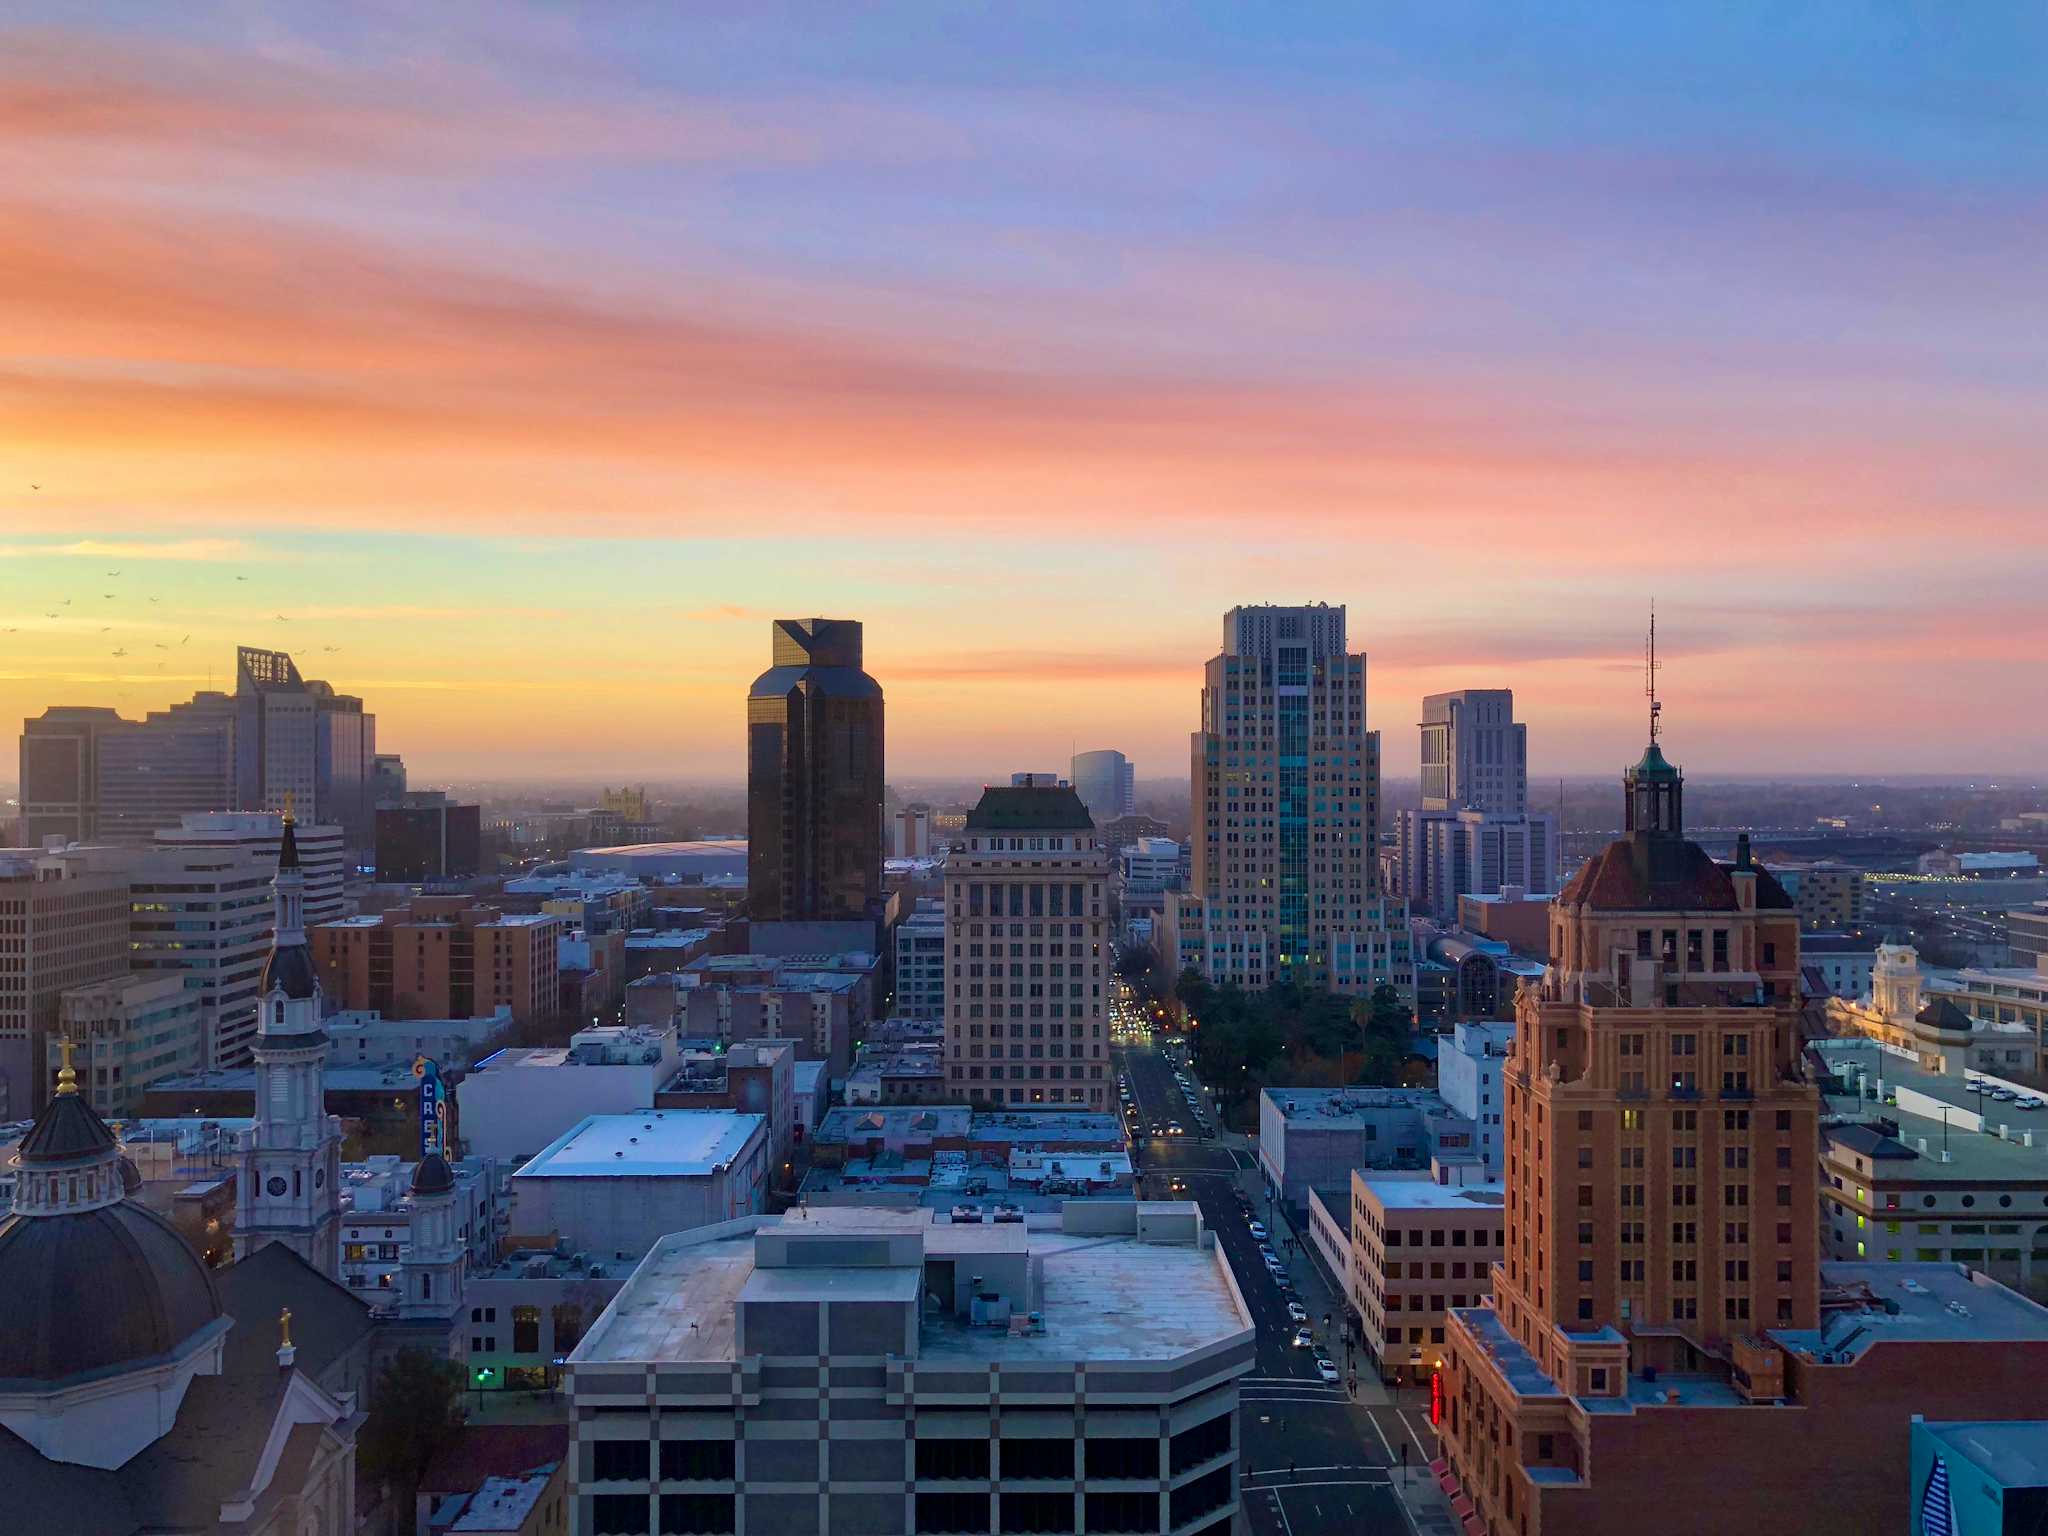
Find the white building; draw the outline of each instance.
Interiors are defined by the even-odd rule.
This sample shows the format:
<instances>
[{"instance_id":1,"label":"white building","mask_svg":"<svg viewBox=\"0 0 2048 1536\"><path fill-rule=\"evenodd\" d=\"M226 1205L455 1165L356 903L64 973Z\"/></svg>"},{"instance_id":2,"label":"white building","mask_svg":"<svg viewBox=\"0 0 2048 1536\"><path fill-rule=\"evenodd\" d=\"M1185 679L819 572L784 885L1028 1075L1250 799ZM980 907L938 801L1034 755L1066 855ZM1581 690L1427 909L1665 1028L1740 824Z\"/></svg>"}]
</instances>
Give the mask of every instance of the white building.
<instances>
[{"instance_id":1,"label":"white building","mask_svg":"<svg viewBox=\"0 0 2048 1536\"><path fill-rule=\"evenodd\" d=\"M1555 818L1547 813L1504 813L1473 809L1426 809L1405 812L1399 822L1397 859L1404 898L1439 921L1456 922L1461 895L1491 896L1510 890L1545 891L1554 889L1557 876L1557 834Z\"/></svg>"},{"instance_id":2,"label":"white building","mask_svg":"<svg viewBox=\"0 0 2048 1536\"><path fill-rule=\"evenodd\" d=\"M908 1018L939 1020L944 1018L946 997L945 922L942 902L936 899L919 899L913 912L900 921L895 931L895 1007L892 1015Z\"/></svg>"},{"instance_id":3,"label":"white building","mask_svg":"<svg viewBox=\"0 0 2048 1536\"><path fill-rule=\"evenodd\" d=\"M1306 607L1244 606L1225 614L1223 650L1205 665L1200 725L1192 740L1192 903L1166 901L1161 947L1186 955L1210 981L1260 988L1288 979L1350 995L1366 995L1385 982L1413 1007L1414 971L1408 927L1382 892L1377 854L1379 819L1379 739L1367 726L1366 656L1346 651L1345 608L1320 604Z\"/></svg>"},{"instance_id":4,"label":"white building","mask_svg":"<svg viewBox=\"0 0 2048 1536\"><path fill-rule=\"evenodd\" d=\"M399 1298L405 1263L412 1254L413 1186L419 1165L381 1154L358 1163L343 1163L340 1244L340 1281L373 1305L395 1305ZM464 1250L471 1270L490 1267L501 1230L496 1164L487 1159L464 1159L450 1165L454 1183L455 1239Z\"/></svg>"},{"instance_id":5,"label":"white building","mask_svg":"<svg viewBox=\"0 0 2048 1536\"><path fill-rule=\"evenodd\" d=\"M888 841L891 857L898 859L915 859L929 856L932 852L932 817L928 808L916 807L892 812L888 818Z\"/></svg>"},{"instance_id":6,"label":"white building","mask_svg":"<svg viewBox=\"0 0 2048 1536\"><path fill-rule=\"evenodd\" d=\"M664 1236L763 1211L769 1158L768 1121L763 1115L722 1110L648 1110L637 1113L588 1116L543 1150L512 1176L513 1230L526 1237L551 1235L579 1249L606 1256L643 1254Z\"/></svg>"},{"instance_id":7,"label":"white building","mask_svg":"<svg viewBox=\"0 0 2048 1536\"><path fill-rule=\"evenodd\" d=\"M185 815L178 827L158 830L153 846L180 850L230 848L251 851L265 870L276 870L281 846L283 816L276 811L195 813ZM343 828L336 824L296 824L294 830L304 877L306 922L311 926L350 916L350 906L343 893L348 862Z\"/></svg>"},{"instance_id":8,"label":"white building","mask_svg":"<svg viewBox=\"0 0 2048 1536\"><path fill-rule=\"evenodd\" d=\"M1515 1032L1513 1023L1458 1022L1450 1039L1438 1041L1438 1094L1455 1113L1474 1123L1478 1156L1488 1175L1497 1179L1502 1172L1504 1152L1502 1069Z\"/></svg>"},{"instance_id":9,"label":"white building","mask_svg":"<svg viewBox=\"0 0 2048 1536\"><path fill-rule=\"evenodd\" d=\"M675 1029L604 1026L577 1031L567 1048L507 1048L479 1060L455 1088L462 1137L467 1153L513 1162L529 1157L590 1116L649 1109L654 1103L656 1091L673 1076L681 1063Z\"/></svg>"},{"instance_id":10,"label":"white building","mask_svg":"<svg viewBox=\"0 0 2048 1536\"><path fill-rule=\"evenodd\" d=\"M930 1212L841 1207L735 1222L667 1238L644 1260L570 1358L566 1374L576 1438L575 1529L661 1531L663 1509L706 1531L866 1531L1139 1531L1226 1536L1241 1517L1238 1382L1257 1366L1253 1314L1195 1204L1075 1200L1063 1212L1006 1224L933 1222Z\"/></svg>"}]
</instances>

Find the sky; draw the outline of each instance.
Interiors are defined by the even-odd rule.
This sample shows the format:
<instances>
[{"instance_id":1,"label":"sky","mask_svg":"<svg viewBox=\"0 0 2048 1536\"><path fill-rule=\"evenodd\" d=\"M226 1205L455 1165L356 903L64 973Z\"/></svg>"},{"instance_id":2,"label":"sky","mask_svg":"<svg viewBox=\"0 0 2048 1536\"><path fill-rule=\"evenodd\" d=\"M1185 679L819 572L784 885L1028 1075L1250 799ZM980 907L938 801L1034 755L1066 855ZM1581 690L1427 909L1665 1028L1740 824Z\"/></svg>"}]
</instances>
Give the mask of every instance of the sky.
<instances>
[{"instance_id":1,"label":"sky","mask_svg":"<svg viewBox=\"0 0 2048 1536\"><path fill-rule=\"evenodd\" d=\"M1113 745L1149 776L1184 776L1202 669L1237 602L1344 602L1389 774L1413 773L1423 693L1511 685L1538 775L1613 770L1642 745L1641 632L1655 598L1669 749L1694 772L2015 772L2048 758L2041 662L2048 636L2048 12L2025 3L1201 4L66 6L27 4L0 21L0 719L73 703L141 712L230 679L236 644L273 645L366 703L415 775L740 776L744 697L777 616L858 617L888 702L891 772L995 774Z\"/></svg>"}]
</instances>

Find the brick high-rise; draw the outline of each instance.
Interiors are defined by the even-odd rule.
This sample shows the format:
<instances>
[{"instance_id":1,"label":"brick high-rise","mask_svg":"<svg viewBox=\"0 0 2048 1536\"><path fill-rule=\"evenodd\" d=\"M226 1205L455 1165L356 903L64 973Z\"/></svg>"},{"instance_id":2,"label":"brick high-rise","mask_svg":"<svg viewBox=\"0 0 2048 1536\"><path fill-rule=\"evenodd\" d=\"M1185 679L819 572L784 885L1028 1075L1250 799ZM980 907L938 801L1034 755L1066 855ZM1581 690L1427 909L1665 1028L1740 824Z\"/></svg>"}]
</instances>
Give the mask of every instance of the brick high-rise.
<instances>
[{"instance_id":1,"label":"brick high-rise","mask_svg":"<svg viewBox=\"0 0 2048 1536\"><path fill-rule=\"evenodd\" d=\"M1109 964L1104 901L1110 859L1082 802L1071 786L1029 783L985 789L947 863L945 883L946 963L946 1081L951 1095L978 1104L1060 1105L1100 1110L1108 1108L1106 989Z\"/></svg>"}]
</instances>

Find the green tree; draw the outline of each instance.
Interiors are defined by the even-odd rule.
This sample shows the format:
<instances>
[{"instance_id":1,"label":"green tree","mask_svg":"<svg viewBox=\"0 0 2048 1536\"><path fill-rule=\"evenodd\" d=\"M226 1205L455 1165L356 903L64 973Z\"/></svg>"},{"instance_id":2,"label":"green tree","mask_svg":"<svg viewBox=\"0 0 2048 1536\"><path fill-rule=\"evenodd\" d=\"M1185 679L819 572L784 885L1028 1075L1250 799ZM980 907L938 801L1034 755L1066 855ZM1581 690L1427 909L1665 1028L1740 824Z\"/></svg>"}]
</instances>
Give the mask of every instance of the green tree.
<instances>
[{"instance_id":1,"label":"green tree","mask_svg":"<svg viewBox=\"0 0 2048 1536\"><path fill-rule=\"evenodd\" d=\"M433 1457L458 1431L463 1421L461 1402L464 1380L460 1366L422 1350L406 1349L393 1356L378 1376L370 1408L358 1439L359 1466L366 1477L390 1489L397 1509L411 1511L420 1481Z\"/></svg>"},{"instance_id":2,"label":"green tree","mask_svg":"<svg viewBox=\"0 0 2048 1536\"><path fill-rule=\"evenodd\" d=\"M1390 1085L1398 1083L1402 1065L1408 1055L1413 1019L1390 984L1382 982L1353 1011L1361 1036L1360 1047L1365 1057L1360 1079L1367 1084Z\"/></svg>"},{"instance_id":3,"label":"green tree","mask_svg":"<svg viewBox=\"0 0 2048 1536\"><path fill-rule=\"evenodd\" d=\"M1206 1023L1215 1006L1218 990L1191 966L1183 969L1174 982L1173 996L1189 1014Z\"/></svg>"}]
</instances>

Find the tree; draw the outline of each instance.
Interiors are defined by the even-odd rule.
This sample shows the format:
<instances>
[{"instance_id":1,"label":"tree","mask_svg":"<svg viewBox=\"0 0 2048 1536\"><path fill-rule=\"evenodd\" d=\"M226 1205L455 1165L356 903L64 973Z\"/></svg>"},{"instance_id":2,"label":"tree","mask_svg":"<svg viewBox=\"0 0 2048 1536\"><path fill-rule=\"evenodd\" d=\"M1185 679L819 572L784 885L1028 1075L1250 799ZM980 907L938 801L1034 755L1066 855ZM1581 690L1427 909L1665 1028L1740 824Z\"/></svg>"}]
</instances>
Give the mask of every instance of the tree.
<instances>
[{"instance_id":1,"label":"tree","mask_svg":"<svg viewBox=\"0 0 2048 1536\"><path fill-rule=\"evenodd\" d=\"M406 1348L392 1357L378 1376L372 1403L358 1439L359 1465L366 1476L391 1488L398 1509L410 1510L429 1462L460 1428L463 1420L461 1402L464 1380L460 1366L422 1350Z\"/></svg>"},{"instance_id":2,"label":"tree","mask_svg":"<svg viewBox=\"0 0 2048 1536\"><path fill-rule=\"evenodd\" d=\"M1360 1081L1371 1084L1392 1085L1399 1081L1401 1067L1408 1054L1413 1021L1409 1011L1402 1006L1399 995L1389 983L1380 982L1368 998L1353 1009L1362 1037L1361 1048L1365 1057Z\"/></svg>"},{"instance_id":3,"label":"tree","mask_svg":"<svg viewBox=\"0 0 2048 1536\"><path fill-rule=\"evenodd\" d=\"M1173 986L1173 995L1186 1011L1206 1023L1214 1009L1218 995L1217 989L1193 967L1182 969Z\"/></svg>"}]
</instances>

